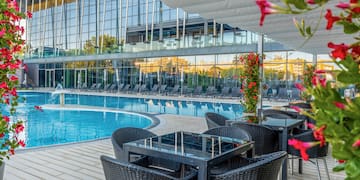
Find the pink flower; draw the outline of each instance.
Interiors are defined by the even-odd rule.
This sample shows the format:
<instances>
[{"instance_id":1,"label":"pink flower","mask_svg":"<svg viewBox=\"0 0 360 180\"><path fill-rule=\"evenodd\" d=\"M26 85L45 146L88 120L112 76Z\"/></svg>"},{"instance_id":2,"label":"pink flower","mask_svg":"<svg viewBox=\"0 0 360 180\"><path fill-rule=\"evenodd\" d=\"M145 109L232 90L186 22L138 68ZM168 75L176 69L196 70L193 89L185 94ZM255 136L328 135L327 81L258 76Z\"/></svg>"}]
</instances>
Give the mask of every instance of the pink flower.
<instances>
[{"instance_id":1,"label":"pink flower","mask_svg":"<svg viewBox=\"0 0 360 180\"><path fill-rule=\"evenodd\" d=\"M317 3L313 0L307 0L308 5L309 4L312 4L313 5Z\"/></svg>"},{"instance_id":2,"label":"pink flower","mask_svg":"<svg viewBox=\"0 0 360 180\"><path fill-rule=\"evenodd\" d=\"M347 52L347 51L349 48L349 46L344 44L345 43L339 44L337 45L331 42L329 42L328 45L328 47L333 49L335 50L331 51L331 56L334 58L339 58L343 60L344 59L345 59Z\"/></svg>"},{"instance_id":3,"label":"pink flower","mask_svg":"<svg viewBox=\"0 0 360 180\"><path fill-rule=\"evenodd\" d=\"M327 14L326 12L325 18L326 18L328 22L327 23L326 29L328 30L332 29L333 23L335 23L335 22L340 20L341 18L336 16L332 16L332 11L329 9L327 9Z\"/></svg>"},{"instance_id":4,"label":"pink flower","mask_svg":"<svg viewBox=\"0 0 360 180\"><path fill-rule=\"evenodd\" d=\"M12 155L16 154L15 153L14 149L9 149L9 153Z\"/></svg>"},{"instance_id":5,"label":"pink flower","mask_svg":"<svg viewBox=\"0 0 360 180\"><path fill-rule=\"evenodd\" d=\"M28 18L32 18L32 13L29 11L26 12Z\"/></svg>"},{"instance_id":6,"label":"pink flower","mask_svg":"<svg viewBox=\"0 0 360 180\"><path fill-rule=\"evenodd\" d=\"M334 102L334 105L338 108L343 110L343 108L344 110L346 106L344 106L346 105L340 102Z\"/></svg>"},{"instance_id":7,"label":"pink flower","mask_svg":"<svg viewBox=\"0 0 360 180\"><path fill-rule=\"evenodd\" d=\"M0 85L0 89L3 89L8 90L9 88L6 82L2 82Z\"/></svg>"},{"instance_id":8,"label":"pink flower","mask_svg":"<svg viewBox=\"0 0 360 180\"><path fill-rule=\"evenodd\" d=\"M256 0L256 3L260 9L261 13L260 22L260 26L262 26L265 19L265 16L271 14L277 13L278 11L274 9L271 9L271 7L275 7L275 4L272 3L267 1L268 0Z\"/></svg>"},{"instance_id":9,"label":"pink flower","mask_svg":"<svg viewBox=\"0 0 360 180\"><path fill-rule=\"evenodd\" d=\"M311 123L307 122L306 124L308 128L313 129L315 128L315 125Z\"/></svg>"},{"instance_id":10,"label":"pink flower","mask_svg":"<svg viewBox=\"0 0 360 180\"><path fill-rule=\"evenodd\" d=\"M295 83L295 87L301 91L305 91L306 90L303 85L299 83Z\"/></svg>"},{"instance_id":11,"label":"pink flower","mask_svg":"<svg viewBox=\"0 0 360 180\"><path fill-rule=\"evenodd\" d=\"M352 146L353 147L360 147L360 139L359 139L353 143Z\"/></svg>"},{"instance_id":12,"label":"pink flower","mask_svg":"<svg viewBox=\"0 0 360 180\"><path fill-rule=\"evenodd\" d=\"M16 88L13 88L10 92L11 95L13 96L17 96L17 93Z\"/></svg>"},{"instance_id":13,"label":"pink flower","mask_svg":"<svg viewBox=\"0 0 360 180\"><path fill-rule=\"evenodd\" d=\"M350 3L339 2L336 6L337 7L342 9L346 9L350 8Z\"/></svg>"},{"instance_id":14,"label":"pink flower","mask_svg":"<svg viewBox=\"0 0 360 180\"><path fill-rule=\"evenodd\" d=\"M6 30L4 27L0 32L0 37L1 37L5 34Z\"/></svg>"},{"instance_id":15,"label":"pink flower","mask_svg":"<svg viewBox=\"0 0 360 180\"><path fill-rule=\"evenodd\" d=\"M288 142L289 145L294 147L296 149L300 151L301 157L305 160L309 160L309 157L307 153L306 154L306 150L316 145L318 143L314 142L303 142L296 139L289 139Z\"/></svg>"},{"instance_id":16,"label":"pink flower","mask_svg":"<svg viewBox=\"0 0 360 180\"><path fill-rule=\"evenodd\" d=\"M302 110L300 107L296 106L291 106L289 107L295 110L295 111L299 113L303 111Z\"/></svg>"}]
</instances>

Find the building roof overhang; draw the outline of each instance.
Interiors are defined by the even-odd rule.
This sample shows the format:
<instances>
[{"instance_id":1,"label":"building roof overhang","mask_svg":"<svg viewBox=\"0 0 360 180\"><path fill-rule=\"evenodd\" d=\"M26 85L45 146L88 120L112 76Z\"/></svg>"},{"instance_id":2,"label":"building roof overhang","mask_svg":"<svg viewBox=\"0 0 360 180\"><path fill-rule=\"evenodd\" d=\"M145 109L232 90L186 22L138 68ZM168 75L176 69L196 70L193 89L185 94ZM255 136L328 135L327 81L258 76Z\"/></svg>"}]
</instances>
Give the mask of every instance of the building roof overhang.
<instances>
[{"instance_id":1,"label":"building roof overhang","mask_svg":"<svg viewBox=\"0 0 360 180\"><path fill-rule=\"evenodd\" d=\"M269 15L266 17L263 27L259 26L260 12L255 0L199 0L195 1L191 0L161 0L170 7L175 8L181 8L189 13L196 13L204 18L213 19L219 23L228 24L232 26L258 33L264 34L268 37L285 45L293 49L315 54L326 54L330 51L327 47L327 42L342 43L348 43L353 41L352 37L348 35L344 35L343 31L341 27L335 26L330 31L325 29L327 23L326 19L322 18L325 14L328 7L333 7L340 1L331 1L322 8L300 15L287 15L279 14ZM293 18L300 20L304 17L306 24L311 25L314 27L319 23L318 29L315 35L304 44L305 39L300 34L293 23ZM336 8L332 8L335 15L339 10ZM272 2L280 3L279 0L272 0Z\"/></svg>"}]
</instances>

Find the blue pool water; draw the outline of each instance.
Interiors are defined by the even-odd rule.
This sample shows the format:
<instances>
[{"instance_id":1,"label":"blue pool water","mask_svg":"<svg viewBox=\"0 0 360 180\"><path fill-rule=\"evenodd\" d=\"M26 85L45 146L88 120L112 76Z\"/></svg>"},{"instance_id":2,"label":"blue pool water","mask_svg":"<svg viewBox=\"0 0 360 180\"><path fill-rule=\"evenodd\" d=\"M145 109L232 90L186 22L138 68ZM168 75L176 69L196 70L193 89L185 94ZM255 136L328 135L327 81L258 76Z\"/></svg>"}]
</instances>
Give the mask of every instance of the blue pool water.
<instances>
[{"instance_id":1,"label":"blue pool water","mask_svg":"<svg viewBox=\"0 0 360 180\"><path fill-rule=\"evenodd\" d=\"M129 126L143 128L150 126L152 121L146 117L135 114L131 114L118 112L74 110L61 110L45 109L41 112L34 109L34 105L55 104L59 104L59 99L58 95L52 95L49 93L21 92L19 95L26 98L18 106L17 111L20 118L26 120L25 129L25 136L27 147L35 147L97 139L111 136L111 133L117 128ZM220 113L230 118L236 118L241 116L242 112L242 107L238 104L214 103L205 103L186 101L165 100L142 98L131 98L104 96L97 96L70 94L65 94L65 104L93 106L104 108L116 108L121 110L137 112L162 113L204 117L205 113L210 111Z\"/></svg>"}]
</instances>

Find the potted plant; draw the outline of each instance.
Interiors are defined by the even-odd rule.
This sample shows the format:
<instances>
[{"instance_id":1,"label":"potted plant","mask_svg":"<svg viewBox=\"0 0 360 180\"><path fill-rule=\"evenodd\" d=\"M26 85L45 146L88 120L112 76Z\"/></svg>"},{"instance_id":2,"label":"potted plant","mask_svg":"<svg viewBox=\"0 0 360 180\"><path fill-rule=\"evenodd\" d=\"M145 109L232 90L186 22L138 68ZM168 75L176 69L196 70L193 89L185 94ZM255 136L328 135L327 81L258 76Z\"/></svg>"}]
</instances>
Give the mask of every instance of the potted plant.
<instances>
[{"instance_id":1,"label":"potted plant","mask_svg":"<svg viewBox=\"0 0 360 180\"><path fill-rule=\"evenodd\" d=\"M244 54L239 56L239 60L243 67L244 68L241 77L243 81L242 82L241 92L243 93L243 97L241 101L242 106L243 104L244 110L244 117L247 118L246 121L249 122L257 123L258 121L256 117L256 112L258 100L259 90L260 79L259 78L259 58L260 58L259 54L255 53L247 53L249 54Z\"/></svg>"},{"instance_id":2,"label":"potted plant","mask_svg":"<svg viewBox=\"0 0 360 180\"><path fill-rule=\"evenodd\" d=\"M360 179L360 97L343 97L333 84L333 82L329 82L324 75L325 71L321 70L315 70L314 74L311 78L311 86L306 88L302 86L297 87L302 91L308 93L313 97L311 114L297 107L293 107L296 111L309 116L316 121L315 127L309 126L315 129L314 136L319 142L307 143L292 139L289 143L302 152L303 158L306 157L306 150L315 145L324 145L326 141L331 144L332 150L332 155L340 164L332 170L337 171L344 170L348 179ZM324 16L327 21L326 29L331 30L334 25L342 26L344 34L354 37L354 41L337 44L329 41L328 45L333 62L341 69L337 75L337 85L354 85L359 88L360 82L360 71L359 67L360 61L360 39L359 35L360 27L360 0L351 0L348 2L338 2L335 8L340 10L339 14L335 15L332 9L327 9ZM266 15L277 13L290 14L297 14L307 12L317 8L321 8L330 1L326 0L309 0L283 1L285 6L276 5L265 0L257 0L256 2L260 8L261 12L260 24L262 24ZM301 34L307 38L311 38L315 33L310 26L306 26L303 20L301 24L295 21L295 24Z\"/></svg>"},{"instance_id":3,"label":"potted plant","mask_svg":"<svg viewBox=\"0 0 360 180\"><path fill-rule=\"evenodd\" d=\"M15 71L20 70L22 63L17 56L22 50L24 42L21 37L24 32L24 28L20 26L20 20L25 18L25 14L20 12L16 0L0 0L0 67L0 94L1 98L0 101L1 105L0 118L0 142L1 146L0 151L0 179L2 179L4 171L4 160L15 154L14 150L20 146L25 146L24 141L19 139L18 136L24 129L23 122L16 119L15 115L18 97L16 87L19 81ZM27 16L32 16L29 12Z\"/></svg>"}]
</instances>

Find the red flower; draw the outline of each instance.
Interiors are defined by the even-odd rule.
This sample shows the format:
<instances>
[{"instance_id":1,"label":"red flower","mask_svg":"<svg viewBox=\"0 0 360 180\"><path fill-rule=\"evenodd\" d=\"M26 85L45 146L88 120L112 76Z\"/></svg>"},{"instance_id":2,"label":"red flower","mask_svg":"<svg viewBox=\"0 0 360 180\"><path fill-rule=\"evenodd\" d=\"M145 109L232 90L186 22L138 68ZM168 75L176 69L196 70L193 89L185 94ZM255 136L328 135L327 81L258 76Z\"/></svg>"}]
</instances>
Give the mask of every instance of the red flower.
<instances>
[{"instance_id":1,"label":"red flower","mask_svg":"<svg viewBox=\"0 0 360 180\"><path fill-rule=\"evenodd\" d=\"M360 55L360 46L358 45L359 46L352 47L351 55L352 55L354 59L358 58Z\"/></svg>"},{"instance_id":2,"label":"red flower","mask_svg":"<svg viewBox=\"0 0 360 180\"><path fill-rule=\"evenodd\" d=\"M344 110L346 106L344 106L346 105L340 102L334 102L334 105L338 108L343 110L343 108Z\"/></svg>"},{"instance_id":3,"label":"red flower","mask_svg":"<svg viewBox=\"0 0 360 180\"><path fill-rule=\"evenodd\" d=\"M43 112L43 110L41 106L34 106L35 109L41 112Z\"/></svg>"},{"instance_id":4,"label":"red flower","mask_svg":"<svg viewBox=\"0 0 360 180\"><path fill-rule=\"evenodd\" d=\"M0 138L3 138L4 137L4 133L1 133L0 136Z\"/></svg>"},{"instance_id":5,"label":"red flower","mask_svg":"<svg viewBox=\"0 0 360 180\"><path fill-rule=\"evenodd\" d=\"M271 14L272 14L279 12L275 10L270 8L270 7L274 7L275 5L273 3L269 2L266 0L256 0L256 3L260 9L261 13L260 22L260 26L262 26L265 19L265 16Z\"/></svg>"},{"instance_id":6,"label":"red flower","mask_svg":"<svg viewBox=\"0 0 360 180\"><path fill-rule=\"evenodd\" d=\"M9 153L12 155L16 154L15 153L14 149L9 149Z\"/></svg>"},{"instance_id":7,"label":"red flower","mask_svg":"<svg viewBox=\"0 0 360 180\"><path fill-rule=\"evenodd\" d=\"M313 129L315 128L315 125L311 123L307 122L306 124L308 128Z\"/></svg>"},{"instance_id":8,"label":"red flower","mask_svg":"<svg viewBox=\"0 0 360 180\"><path fill-rule=\"evenodd\" d=\"M18 79L18 77L16 76L11 76L10 79L10 81L17 81Z\"/></svg>"},{"instance_id":9,"label":"red flower","mask_svg":"<svg viewBox=\"0 0 360 180\"><path fill-rule=\"evenodd\" d=\"M309 4L313 4L312 5L317 3L313 0L307 0L308 5Z\"/></svg>"},{"instance_id":10,"label":"red flower","mask_svg":"<svg viewBox=\"0 0 360 180\"><path fill-rule=\"evenodd\" d=\"M290 108L291 108L299 113L303 110L299 107L297 106L290 106Z\"/></svg>"},{"instance_id":11,"label":"red flower","mask_svg":"<svg viewBox=\"0 0 360 180\"><path fill-rule=\"evenodd\" d=\"M32 18L32 13L29 11L26 12L28 18Z\"/></svg>"},{"instance_id":12,"label":"red flower","mask_svg":"<svg viewBox=\"0 0 360 180\"><path fill-rule=\"evenodd\" d=\"M16 134L17 134L23 131L24 130L24 126L22 124L18 124L15 128L15 130Z\"/></svg>"},{"instance_id":13,"label":"red flower","mask_svg":"<svg viewBox=\"0 0 360 180\"><path fill-rule=\"evenodd\" d=\"M359 139L353 143L352 146L353 147L360 147L360 139Z\"/></svg>"},{"instance_id":14,"label":"red flower","mask_svg":"<svg viewBox=\"0 0 360 180\"><path fill-rule=\"evenodd\" d=\"M301 91L305 91L305 89L303 85L299 83L295 83L295 87Z\"/></svg>"},{"instance_id":15,"label":"red flower","mask_svg":"<svg viewBox=\"0 0 360 180\"><path fill-rule=\"evenodd\" d=\"M21 139L18 143L20 146L25 147L26 145L24 141L22 140Z\"/></svg>"},{"instance_id":16,"label":"red flower","mask_svg":"<svg viewBox=\"0 0 360 180\"><path fill-rule=\"evenodd\" d=\"M339 163L342 164L346 162L346 160L338 160Z\"/></svg>"},{"instance_id":17,"label":"red flower","mask_svg":"<svg viewBox=\"0 0 360 180\"><path fill-rule=\"evenodd\" d=\"M320 145L321 147L325 145L326 142L325 137L323 132L326 128L326 125L325 125L321 126L321 127L314 130L313 134L315 139L319 141L320 141Z\"/></svg>"},{"instance_id":18,"label":"red flower","mask_svg":"<svg viewBox=\"0 0 360 180\"><path fill-rule=\"evenodd\" d=\"M329 9L327 9L327 14L326 12L325 18L326 18L328 22L327 23L326 29L328 30L332 29L333 23L335 23L335 22L340 20L341 18L336 16L332 16L332 11Z\"/></svg>"},{"instance_id":19,"label":"red flower","mask_svg":"<svg viewBox=\"0 0 360 180\"><path fill-rule=\"evenodd\" d=\"M10 120L8 116L3 116L3 120L6 122L9 122Z\"/></svg>"},{"instance_id":20,"label":"red flower","mask_svg":"<svg viewBox=\"0 0 360 180\"><path fill-rule=\"evenodd\" d=\"M339 2L336 6L337 7L342 9L346 9L350 8L350 3Z\"/></svg>"},{"instance_id":21,"label":"red flower","mask_svg":"<svg viewBox=\"0 0 360 180\"><path fill-rule=\"evenodd\" d=\"M16 88L13 88L10 92L11 95L16 96L17 96Z\"/></svg>"},{"instance_id":22,"label":"red flower","mask_svg":"<svg viewBox=\"0 0 360 180\"><path fill-rule=\"evenodd\" d=\"M6 30L4 27L0 32L0 37L1 37L5 34Z\"/></svg>"},{"instance_id":23,"label":"red flower","mask_svg":"<svg viewBox=\"0 0 360 180\"><path fill-rule=\"evenodd\" d=\"M294 139L289 139L288 142L289 145L294 147L296 149L300 151L301 157L305 160L309 160L309 157L307 153L306 152L307 149L316 145L316 142L304 142Z\"/></svg>"},{"instance_id":24,"label":"red flower","mask_svg":"<svg viewBox=\"0 0 360 180\"><path fill-rule=\"evenodd\" d=\"M334 58L339 58L343 60L344 59L345 59L347 51L349 48L349 46L344 44L345 43L339 44L337 45L331 42L329 42L328 45L328 47L333 49L335 50L331 51L331 56Z\"/></svg>"},{"instance_id":25,"label":"red flower","mask_svg":"<svg viewBox=\"0 0 360 180\"><path fill-rule=\"evenodd\" d=\"M316 70L315 73L318 74L322 74L327 72L324 70Z\"/></svg>"},{"instance_id":26,"label":"red flower","mask_svg":"<svg viewBox=\"0 0 360 180\"><path fill-rule=\"evenodd\" d=\"M6 82L2 82L0 85L0 89L3 89L8 90L9 88Z\"/></svg>"}]
</instances>

